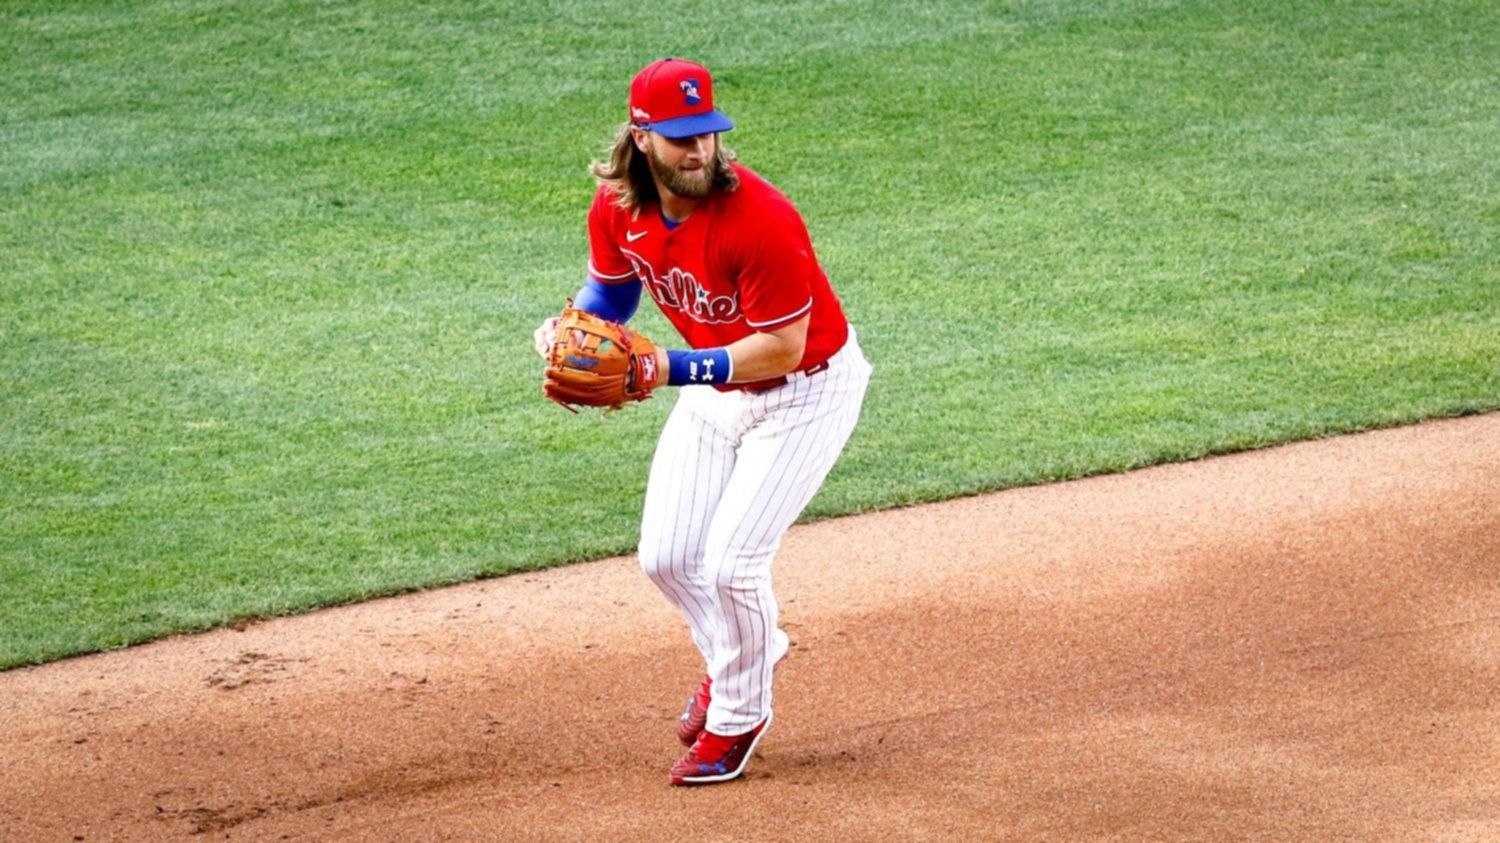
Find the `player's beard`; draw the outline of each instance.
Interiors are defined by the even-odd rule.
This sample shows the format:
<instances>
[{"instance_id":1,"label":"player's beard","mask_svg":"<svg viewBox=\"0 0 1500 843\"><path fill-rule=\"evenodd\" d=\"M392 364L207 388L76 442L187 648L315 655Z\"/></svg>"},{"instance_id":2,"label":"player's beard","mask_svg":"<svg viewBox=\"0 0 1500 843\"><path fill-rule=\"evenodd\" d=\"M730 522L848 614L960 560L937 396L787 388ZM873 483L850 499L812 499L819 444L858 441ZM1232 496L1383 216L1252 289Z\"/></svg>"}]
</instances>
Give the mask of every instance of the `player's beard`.
<instances>
[{"instance_id":1,"label":"player's beard","mask_svg":"<svg viewBox=\"0 0 1500 843\"><path fill-rule=\"evenodd\" d=\"M690 199L700 199L706 197L712 189L717 160L717 141L714 155L710 156L699 169L690 171L675 167L658 158L654 145L649 146L648 161L652 172L665 188L679 197Z\"/></svg>"}]
</instances>

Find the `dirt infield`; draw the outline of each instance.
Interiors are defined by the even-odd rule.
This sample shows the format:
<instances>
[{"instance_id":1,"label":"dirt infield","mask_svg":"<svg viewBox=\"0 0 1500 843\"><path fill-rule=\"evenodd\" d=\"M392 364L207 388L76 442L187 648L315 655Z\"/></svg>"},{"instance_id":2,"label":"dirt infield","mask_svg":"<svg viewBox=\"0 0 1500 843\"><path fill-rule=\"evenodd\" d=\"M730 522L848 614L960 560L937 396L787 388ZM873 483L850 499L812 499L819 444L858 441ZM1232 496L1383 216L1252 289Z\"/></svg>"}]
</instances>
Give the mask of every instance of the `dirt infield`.
<instances>
[{"instance_id":1,"label":"dirt infield","mask_svg":"<svg viewBox=\"0 0 1500 843\"><path fill-rule=\"evenodd\" d=\"M775 569L794 650L778 672L776 719L744 781L706 789L670 789L665 770L678 757L674 720L697 675L685 627L627 558L356 605L0 674L0 836L7 840L200 839L1026 839L1500 839L1500 414L1427 424L800 527L786 541Z\"/></svg>"}]
</instances>

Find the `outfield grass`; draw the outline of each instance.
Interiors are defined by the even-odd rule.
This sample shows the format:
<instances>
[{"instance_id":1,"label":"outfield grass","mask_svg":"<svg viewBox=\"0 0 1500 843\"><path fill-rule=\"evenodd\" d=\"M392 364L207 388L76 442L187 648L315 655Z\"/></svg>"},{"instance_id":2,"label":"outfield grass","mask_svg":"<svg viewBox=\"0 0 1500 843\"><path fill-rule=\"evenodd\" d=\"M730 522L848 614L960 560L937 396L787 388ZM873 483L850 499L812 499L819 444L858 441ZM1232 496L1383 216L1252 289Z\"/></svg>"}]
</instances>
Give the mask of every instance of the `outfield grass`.
<instances>
[{"instance_id":1,"label":"outfield grass","mask_svg":"<svg viewBox=\"0 0 1500 843\"><path fill-rule=\"evenodd\" d=\"M530 329L582 280L588 159L610 138L631 72L659 54L691 55L717 70L719 105L740 123L729 142L797 201L877 370L862 425L810 514L821 517L1498 407L1500 403L1500 20L1490 0L1339 2L679 3L666 13L622 2L226 3L23 3L0 10L0 668L258 616L624 551L633 546L646 469L669 397L606 418L571 416L539 398ZM654 311L640 318L648 333L669 334Z\"/></svg>"}]
</instances>

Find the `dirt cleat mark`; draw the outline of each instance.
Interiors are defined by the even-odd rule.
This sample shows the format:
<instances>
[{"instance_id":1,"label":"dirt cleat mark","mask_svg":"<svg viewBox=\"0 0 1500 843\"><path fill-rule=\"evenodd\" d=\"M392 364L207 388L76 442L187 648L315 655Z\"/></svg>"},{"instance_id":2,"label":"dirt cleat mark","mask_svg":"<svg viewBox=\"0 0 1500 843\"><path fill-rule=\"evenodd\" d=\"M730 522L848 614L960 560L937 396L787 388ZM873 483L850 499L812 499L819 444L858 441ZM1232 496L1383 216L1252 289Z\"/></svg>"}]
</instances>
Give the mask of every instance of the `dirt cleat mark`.
<instances>
[{"instance_id":1,"label":"dirt cleat mark","mask_svg":"<svg viewBox=\"0 0 1500 843\"><path fill-rule=\"evenodd\" d=\"M275 657L262 653L246 651L207 676L204 682L210 687L226 691L232 691L249 685L274 683L285 677L291 664L304 663L307 659L295 659Z\"/></svg>"},{"instance_id":2,"label":"dirt cleat mark","mask_svg":"<svg viewBox=\"0 0 1500 843\"><path fill-rule=\"evenodd\" d=\"M240 808L234 805L223 809L200 806L192 808L176 810L157 806L156 811L157 819L168 822L185 821L194 835L224 831L231 829L245 822L260 818L270 813L270 809L263 807Z\"/></svg>"}]
</instances>

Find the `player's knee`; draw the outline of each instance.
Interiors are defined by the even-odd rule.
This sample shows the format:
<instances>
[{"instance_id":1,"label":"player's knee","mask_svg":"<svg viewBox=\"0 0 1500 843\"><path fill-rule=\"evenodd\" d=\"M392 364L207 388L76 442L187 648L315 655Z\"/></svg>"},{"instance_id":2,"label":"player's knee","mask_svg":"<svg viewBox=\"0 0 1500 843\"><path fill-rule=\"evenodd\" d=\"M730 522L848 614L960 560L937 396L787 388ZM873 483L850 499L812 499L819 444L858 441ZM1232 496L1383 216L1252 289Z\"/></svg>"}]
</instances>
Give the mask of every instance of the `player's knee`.
<instances>
[{"instance_id":1,"label":"player's knee","mask_svg":"<svg viewBox=\"0 0 1500 843\"><path fill-rule=\"evenodd\" d=\"M647 542L643 540L638 550L638 558L641 568L649 578L658 583L670 581L676 578L675 572L687 569L686 560L681 553L675 553L669 543Z\"/></svg>"},{"instance_id":2,"label":"player's knee","mask_svg":"<svg viewBox=\"0 0 1500 843\"><path fill-rule=\"evenodd\" d=\"M769 563L771 554L749 549L732 549L727 552L715 554L709 558L713 581L722 596L731 596L757 591L769 583L770 576Z\"/></svg>"}]
</instances>

